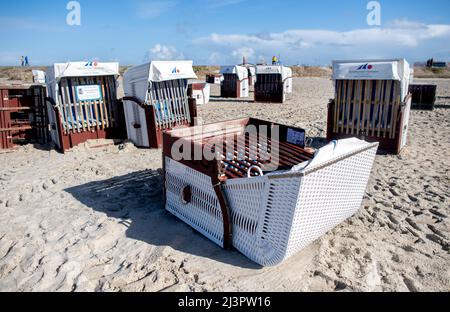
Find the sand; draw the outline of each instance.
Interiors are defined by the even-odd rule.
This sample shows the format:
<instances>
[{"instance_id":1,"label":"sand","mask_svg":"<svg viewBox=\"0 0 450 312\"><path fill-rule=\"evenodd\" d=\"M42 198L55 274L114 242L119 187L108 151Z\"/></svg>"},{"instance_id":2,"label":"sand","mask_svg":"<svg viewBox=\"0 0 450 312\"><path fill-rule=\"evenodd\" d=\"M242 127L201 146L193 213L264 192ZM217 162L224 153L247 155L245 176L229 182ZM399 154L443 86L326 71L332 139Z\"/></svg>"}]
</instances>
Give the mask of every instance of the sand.
<instances>
[{"instance_id":1,"label":"sand","mask_svg":"<svg viewBox=\"0 0 450 312\"><path fill-rule=\"evenodd\" d=\"M378 155L361 209L356 215L284 263L274 268L261 268L236 251L224 251L165 211L163 205L160 150L139 150L129 143L119 146L93 147L106 142L90 142L63 155L43 146L24 146L13 152L0 153L0 291L450 291L450 198L448 189L450 180L450 102L450 80L418 80L438 83L438 107L434 112L412 111L408 146L400 156ZM325 144L327 101L334 95L331 80L322 78L296 78L293 97L284 105L257 104L240 101L227 101L214 96L211 103L199 109L205 123L250 116L306 128L316 147ZM213 95L219 91L215 85Z\"/></svg>"}]
</instances>

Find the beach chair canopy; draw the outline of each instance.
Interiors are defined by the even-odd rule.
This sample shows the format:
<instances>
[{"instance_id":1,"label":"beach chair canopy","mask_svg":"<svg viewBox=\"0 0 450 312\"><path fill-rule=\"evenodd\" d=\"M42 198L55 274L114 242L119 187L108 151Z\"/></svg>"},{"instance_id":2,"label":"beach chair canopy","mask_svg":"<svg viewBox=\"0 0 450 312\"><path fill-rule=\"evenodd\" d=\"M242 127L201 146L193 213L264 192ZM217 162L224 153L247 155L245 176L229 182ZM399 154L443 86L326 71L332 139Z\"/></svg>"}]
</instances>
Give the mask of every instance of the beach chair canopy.
<instances>
[{"instance_id":1,"label":"beach chair canopy","mask_svg":"<svg viewBox=\"0 0 450 312\"><path fill-rule=\"evenodd\" d=\"M391 59L389 60L365 60L333 61L333 80L397 80L409 80L411 72L409 64L405 59Z\"/></svg>"},{"instance_id":2,"label":"beach chair canopy","mask_svg":"<svg viewBox=\"0 0 450 312\"><path fill-rule=\"evenodd\" d=\"M266 74L280 74L282 75L282 79L283 81L287 79L292 77L292 69L288 67L280 65L261 65L256 67L256 73L257 75Z\"/></svg>"},{"instance_id":3,"label":"beach chair canopy","mask_svg":"<svg viewBox=\"0 0 450 312\"><path fill-rule=\"evenodd\" d=\"M198 79L193 69L193 61L151 61L153 62L131 68L124 74L125 90L125 96L134 96L142 101L146 101L149 87L152 82L158 83L159 82L177 80Z\"/></svg>"},{"instance_id":4,"label":"beach chair canopy","mask_svg":"<svg viewBox=\"0 0 450 312\"><path fill-rule=\"evenodd\" d=\"M113 62L108 63L94 62L69 62L67 63L57 63L52 66L48 68L46 76L47 78L47 83L51 83L56 80L57 82L63 78L76 77L85 77L108 76L119 76L119 63Z\"/></svg>"},{"instance_id":5,"label":"beach chair canopy","mask_svg":"<svg viewBox=\"0 0 450 312\"><path fill-rule=\"evenodd\" d=\"M410 64L404 59L387 59L385 60L360 60L338 61L333 61L333 80L386 80L401 81L401 88L402 100L407 96L408 92L411 74Z\"/></svg>"},{"instance_id":6,"label":"beach chair canopy","mask_svg":"<svg viewBox=\"0 0 450 312\"><path fill-rule=\"evenodd\" d=\"M248 72L247 68L243 66L236 65L234 66L225 66L221 67L220 74L224 75L225 74L234 74L238 75L239 80L243 80L248 78Z\"/></svg>"}]
</instances>

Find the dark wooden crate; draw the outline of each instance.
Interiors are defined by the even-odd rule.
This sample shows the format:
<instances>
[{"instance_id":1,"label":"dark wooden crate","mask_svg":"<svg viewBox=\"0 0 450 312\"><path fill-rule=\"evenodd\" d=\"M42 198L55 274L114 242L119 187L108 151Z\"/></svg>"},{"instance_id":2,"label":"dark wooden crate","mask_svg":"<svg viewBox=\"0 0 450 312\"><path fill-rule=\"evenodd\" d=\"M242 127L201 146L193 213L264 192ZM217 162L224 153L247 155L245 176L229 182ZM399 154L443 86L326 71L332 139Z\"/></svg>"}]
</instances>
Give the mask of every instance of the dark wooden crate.
<instances>
[{"instance_id":1,"label":"dark wooden crate","mask_svg":"<svg viewBox=\"0 0 450 312\"><path fill-rule=\"evenodd\" d=\"M0 87L0 149L6 149L13 148L16 144L38 143L43 144L47 143L49 139L47 110L45 104L45 87L41 85L7 85Z\"/></svg>"},{"instance_id":2,"label":"dark wooden crate","mask_svg":"<svg viewBox=\"0 0 450 312\"><path fill-rule=\"evenodd\" d=\"M282 79L282 75L278 74L257 74L257 79L254 87L255 99L256 102L280 103L284 103L284 84Z\"/></svg>"},{"instance_id":3,"label":"dark wooden crate","mask_svg":"<svg viewBox=\"0 0 450 312\"><path fill-rule=\"evenodd\" d=\"M421 85L415 84L409 86L409 91L412 95L412 109L421 110L433 110L435 105L436 97L437 85Z\"/></svg>"}]
</instances>

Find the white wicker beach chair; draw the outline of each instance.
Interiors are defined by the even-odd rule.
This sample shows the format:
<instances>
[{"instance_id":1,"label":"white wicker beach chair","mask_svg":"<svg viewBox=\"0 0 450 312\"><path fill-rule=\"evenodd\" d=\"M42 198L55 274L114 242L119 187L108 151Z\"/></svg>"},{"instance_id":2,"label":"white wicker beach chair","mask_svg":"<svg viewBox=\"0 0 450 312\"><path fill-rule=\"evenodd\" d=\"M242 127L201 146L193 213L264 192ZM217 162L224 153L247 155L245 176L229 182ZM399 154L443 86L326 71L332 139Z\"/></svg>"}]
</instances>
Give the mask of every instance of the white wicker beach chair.
<instances>
[{"instance_id":1,"label":"white wicker beach chair","mask_svg":"<svg viewBox=\"0 0 450 312\"><path fill-rule=\"evenodd\" d=\"M348 139L340 141L336 141L318 151L313 159L298 165L287 171L278 171L262 176L247 178L231 179L224 182L221 187L230 210L232 245L243 254L262 266L275 266L287 259L357 212L360 208L378 147L378 143L370 144L357 139ZM221 200L214 185L213 179L189 166L165 156L166 194L166 209L220 246L224 246L224 221L221 205ZM183 191L188 186L191 200L187 203L183 198Z\"/></svg>"}]
</instances>

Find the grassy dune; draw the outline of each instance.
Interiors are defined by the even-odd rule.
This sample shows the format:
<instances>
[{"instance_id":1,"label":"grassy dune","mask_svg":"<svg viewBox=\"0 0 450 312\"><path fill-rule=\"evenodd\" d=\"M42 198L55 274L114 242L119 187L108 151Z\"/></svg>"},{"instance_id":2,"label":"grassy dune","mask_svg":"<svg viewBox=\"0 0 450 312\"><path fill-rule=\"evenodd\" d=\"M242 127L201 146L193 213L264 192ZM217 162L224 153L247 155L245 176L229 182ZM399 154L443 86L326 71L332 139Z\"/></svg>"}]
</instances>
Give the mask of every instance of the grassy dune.
<instances>
[{"instance_id":1,"label":"grassy dune","mask_svg":"<svg viewBox=\"0 0 450 312\"><path fill-rule=\"evenodd\" d=\"M431 68L433 69L423 67L417 68L416 66L415 70L414 75L417 78L450 78L450 70L449 68L443 69L445 68Z\"/></svg>"},{"instance_id":2,"label":"grassy dune","mask_svg":"<svg viewBox=\"0 0 450 312\"><path fill-rule=\"evenodd\" d=\"M0 67L0 79L7 80L18 80L28 82L32 82L33 78L31 70L34 69L46 71L46 67L26 67L28 68L20 67ZM293 66L293 77L320 77L322 78L331 77L332 72L331 68L327 67ZM419 67L421 68L415 68L415 72L414 76L417 78L450 78L450 69L432 69ZM219 73L220 69L220 66L194 66L194 70L200 79L204 78L208 73ZM131 66L120 66L120 73L122 74Z\"/></svg>"}]
</instances>

